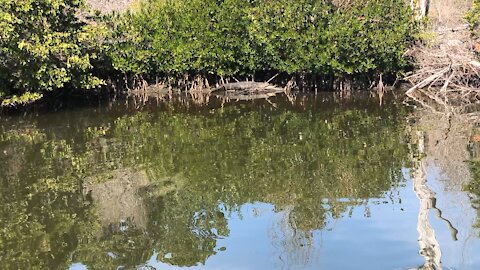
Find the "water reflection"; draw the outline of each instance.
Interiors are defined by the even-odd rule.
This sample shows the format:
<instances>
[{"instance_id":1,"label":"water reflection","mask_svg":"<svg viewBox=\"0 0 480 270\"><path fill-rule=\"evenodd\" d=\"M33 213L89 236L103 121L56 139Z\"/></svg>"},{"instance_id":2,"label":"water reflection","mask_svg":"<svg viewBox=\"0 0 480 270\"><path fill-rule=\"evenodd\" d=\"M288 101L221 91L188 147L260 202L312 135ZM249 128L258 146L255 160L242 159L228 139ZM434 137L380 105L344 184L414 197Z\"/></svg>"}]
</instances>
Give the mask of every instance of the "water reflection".
<instances>
[{"instance_id":1,"label":"water reflection","mask_svg":"<svg viewBox=\"0 0 480 270\"><path fill-rule=\"evenodd\" d=\"M426 167L425 160L420 160L417 165L417 168L413 175L413 189L420 202L417 229L419 236L418 242L419 242L420 249L419 254L425 258L425 262L421 269L442 269L441 262L441 251L440 246L435 236L435 232L430 223L429 218L429 209L436 209L440 212L435 205L436 198L435 197L436 194L427 186ZM424 145L424 134L420 132L418 135L418 154L425 154ZM456 232L454 238L456 239Z\"/></svg>"},{"instance_id":2,"label":"water reflection","mask_svg":"<svg viewBox=\"0 0 480 270\"><path fill-rule=\"evenodd\" d=\"M470 206L467 201L470 194L463 192L464 187L471 183L470 171L467 162L470 158L467 149L469 134L473 129L474 121L464 116L460 116L436 114L417 111L415 124L418 152L421 156L417 162L416 168L413 174L414 190L420 202L418 225L420 253L425 259L425 263L420 269L442 269L442 261L448 261L449 267L457 265L454 269L468 268L469 258L465 258L464 249L468 246L472 236L477 233L471 227L472 221L462 222L468 219L472 212ZM457 251L463 251L452 263L451 258L442 259L442 241L438 241L431 223L433 215L429 215L431 211L435 216L436 220L443 222L441 229L445 237L449 231L450 241L459 243L453 244L459 247ZM442 206L437 206L437 201L441 202ZM437 193L441 195L439 199ZM463 262L459 263L461 258ZM444 207L446 211L442 211Z\"/></svg>"},{"instance_id":3,"label":"water reflection","mask_svg":"<svg viewBox=\"0 0 480 270\"><path fill-rule=\"evenodd\" d=\"M375 262L374 269L394 269L423 264L416 241L419 233L420 254L425 258L424 269L439 269L444 265L443 244L433 221L428 218L429 210L445 210L439 214L445 227L464 228L456 223L460 217L450 216L449 207L435 204L439 193L432 185L429 158L435 155L420 140L429 134L415 137L424 118L415 116L415 124L407 124L408 110L393 104L379 108L369 99L338 103L333 98L301 98L297 104L278 98L273 103L257 102L193 111L195 107L172 107L128 113L114 108L107 112L89 110L66 112L47 121L40 117L3 121L0 134L0 260L5 269L118 269L174 268L179 267L206 268L324 269L336 268L351 269L366 266L381 255L384 259ZM460 189L467 184L464 179L456 190L466 196ZM464 232L460 231L457 238L462 241ZM447 265L453 265L446 256Z\"/></svg>"}]
</instances>

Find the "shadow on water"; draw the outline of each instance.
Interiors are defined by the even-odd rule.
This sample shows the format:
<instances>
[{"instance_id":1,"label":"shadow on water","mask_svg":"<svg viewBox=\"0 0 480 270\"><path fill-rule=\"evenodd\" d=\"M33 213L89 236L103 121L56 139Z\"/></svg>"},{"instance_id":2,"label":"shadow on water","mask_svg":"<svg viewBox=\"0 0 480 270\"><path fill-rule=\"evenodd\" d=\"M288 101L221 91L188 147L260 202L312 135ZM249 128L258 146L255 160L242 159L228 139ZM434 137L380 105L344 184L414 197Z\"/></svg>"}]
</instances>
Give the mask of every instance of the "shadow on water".
<instances>
[{"instance_id":1,"label":"shadow on water","mask_svg":"<svg viewBox=\"0 0 480 270\"><path fill-rule=\"evenodd\" d=\"M361 268L381 254L386 256L373 269L395 269L424 264L422 269L440 269L442 265L454 266L456 262L441 252L445 241L464 242L473 224L460 221L471 208L469 193L461 190L471 182L467 151L468 140L455 140L455 153L439 154L441 145L450 146L452 136L433 138L439 128L427 129L423 124L429 116L418 115L394 101L380 108L376 99L359 95L344 98L332 93L319 95L279 96L270 99L233 103L211 100L207 106L178 100L167 103L146 102L141 105L130 102L93 109L88 108L34 116L5 118L0 124L0 260L4 269L110 269L195 267L200 268L229 268L233 265L271 269ZM453 196L466 196L468 205L455 216L456 207L443 205ZM429 219L429 210L436 212L444 227L434 231L436 224ZM443 241L443 231L449 231L450 240ZM480 265L478 261L472 261L465 270ZM349 261L343 254L351 253L356 250Z\"/></svg>"}]
</instances>

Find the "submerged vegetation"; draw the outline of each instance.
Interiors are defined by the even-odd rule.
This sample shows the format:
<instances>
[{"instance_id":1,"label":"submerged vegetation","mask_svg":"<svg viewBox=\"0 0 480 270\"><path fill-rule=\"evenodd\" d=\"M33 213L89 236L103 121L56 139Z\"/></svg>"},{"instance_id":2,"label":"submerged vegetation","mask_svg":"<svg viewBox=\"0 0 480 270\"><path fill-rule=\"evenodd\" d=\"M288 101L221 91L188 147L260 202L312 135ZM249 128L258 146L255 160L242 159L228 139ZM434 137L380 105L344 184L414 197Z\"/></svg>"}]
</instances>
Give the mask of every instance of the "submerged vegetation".
<instances>
[{"instance_id":1,"label":"submerged vegetation","mask_svg":"<svg viewBox=\"0 0 480 270\"><path fill-rule=\"evenodd\" d=\"M145 0L132 11L101 17L90 16L82 11L85 6L84 0L24 1L0 0L0 7L0 86L0 98L3 106L28 103L51 91L60 92L98 88L106 83L117 86L145 80L150 82L161 80L176 85L189 82L196 78L209 79L212 84L222 78L264 78L280 72L284 81L293 78L324 82L331 86L335 83L358 78L365 81L379 80L381 74L394 75L409 66L409 60L403 56L415 34L416 26L409 8L403 0L388 0L350 1L341 4L325 0L281 0L277 1L257 0L248 1L234 0Z\"/></svg>"}]
</instances>

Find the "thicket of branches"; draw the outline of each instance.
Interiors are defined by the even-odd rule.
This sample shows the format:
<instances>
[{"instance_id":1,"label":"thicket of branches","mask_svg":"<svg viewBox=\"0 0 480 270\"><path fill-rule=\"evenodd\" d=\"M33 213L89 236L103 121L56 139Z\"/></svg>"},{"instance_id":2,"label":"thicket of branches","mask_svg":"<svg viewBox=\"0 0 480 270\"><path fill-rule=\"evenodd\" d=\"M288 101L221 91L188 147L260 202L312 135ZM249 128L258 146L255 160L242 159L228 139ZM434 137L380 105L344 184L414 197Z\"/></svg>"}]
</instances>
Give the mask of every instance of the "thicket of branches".
<instances>
[{"instance_id":1,"label":"thicket of branches","mask_svg":"<svg viewBox=\"0 0 480 270\"><path fill-rule=\"evenodd\" d=\"M468 23L467 27L462 26L444 31L439 33L440 39L436 44L427 46L420 44L412 49L411 55L415 58L415 72L405 78L414 85L407 93L411 97L433 109L451 112L459 112L468 111L480 97L480 61L479 57L480 47L480 0L475 0L473 7L467 14L465 18Z\"/></svg>"}]
</instances>

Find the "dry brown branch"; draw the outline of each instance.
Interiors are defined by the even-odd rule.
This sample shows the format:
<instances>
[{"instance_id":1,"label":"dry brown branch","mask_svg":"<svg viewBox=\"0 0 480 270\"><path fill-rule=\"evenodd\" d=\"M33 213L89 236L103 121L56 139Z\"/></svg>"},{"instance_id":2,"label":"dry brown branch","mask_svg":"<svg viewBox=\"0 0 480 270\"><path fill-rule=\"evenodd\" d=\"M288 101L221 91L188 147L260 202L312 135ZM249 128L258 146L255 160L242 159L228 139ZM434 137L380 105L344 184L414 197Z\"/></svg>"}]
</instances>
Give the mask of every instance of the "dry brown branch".
<instances>
[{"instance_id":1,"label":"dry brown branch","mask_svg":"<svg viewBox=\"0 0 480 270\"><path fill-rule=\"evenodd\" d=\"M471 43L469 39L468 32L461 27L452 27L457 31L443 34L439 31L442 34L441 41L432 46L418 45L410 50L409 55L415 59L416 65L416 71L405 77L405 80L409 82L413 85L405 94L418 102L418 95L430 99L429 107L432 107L431 102L435 102L449 112L456 112L463 111L460 107L479 101L480 95L480 63L473 52ZM425 105L425 101L423 98L420 104Z\"/></svg>"}]
</instances>

